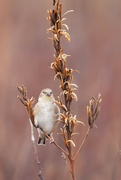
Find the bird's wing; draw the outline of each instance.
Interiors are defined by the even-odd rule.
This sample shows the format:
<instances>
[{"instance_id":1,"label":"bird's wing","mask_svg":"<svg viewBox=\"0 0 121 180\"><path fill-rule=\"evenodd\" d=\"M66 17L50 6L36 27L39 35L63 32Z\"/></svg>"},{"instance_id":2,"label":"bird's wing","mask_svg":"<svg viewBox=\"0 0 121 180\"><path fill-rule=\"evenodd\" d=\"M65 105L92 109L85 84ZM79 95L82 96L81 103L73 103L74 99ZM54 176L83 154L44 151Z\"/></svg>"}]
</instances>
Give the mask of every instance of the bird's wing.
<instances>
[{"instance_id":1,"label":"bird's wing","mask_svg":"<svg viewBox=\"0 0 121 180\"><path fill-rule=\"evenodd\" d=\"M57 115L57 119L59 119L60 110L58 106L55 104L55 114Z\"/></svg>"},{"instance_id":2,"label":"bird's wing","mask_svg":"<svg viewBox=\"0 0 121 180\"><path fill-rule=\"evenodd\" d=\"M40 105L38 103L34 106L33 111L34 115L39 113L41 110L40 109Z\"/></svg>"}]
</instances>

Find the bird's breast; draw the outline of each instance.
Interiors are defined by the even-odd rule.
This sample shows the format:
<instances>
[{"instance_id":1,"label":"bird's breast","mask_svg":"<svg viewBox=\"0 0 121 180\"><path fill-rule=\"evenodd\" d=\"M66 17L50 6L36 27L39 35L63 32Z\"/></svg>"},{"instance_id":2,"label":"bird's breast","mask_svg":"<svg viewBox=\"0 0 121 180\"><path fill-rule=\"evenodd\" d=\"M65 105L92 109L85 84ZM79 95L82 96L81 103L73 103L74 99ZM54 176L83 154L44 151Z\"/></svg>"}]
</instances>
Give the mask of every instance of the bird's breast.
<instances>
[{"instance_id":1,"label":"bird's breast","mask_svg":"<svg viewBox=\"0 0 121 180\"><path fill-rule=\"evenodd\" d=\"M45 104L47 105L43 104L40 104L40 108L38 112L35 116L35 124L39 126L41 128L47 133L50 134L52 132L55 127L57 123L57 122L54 111L54 104L50 103L52 104Z\"/></svg>"}]
</instances>

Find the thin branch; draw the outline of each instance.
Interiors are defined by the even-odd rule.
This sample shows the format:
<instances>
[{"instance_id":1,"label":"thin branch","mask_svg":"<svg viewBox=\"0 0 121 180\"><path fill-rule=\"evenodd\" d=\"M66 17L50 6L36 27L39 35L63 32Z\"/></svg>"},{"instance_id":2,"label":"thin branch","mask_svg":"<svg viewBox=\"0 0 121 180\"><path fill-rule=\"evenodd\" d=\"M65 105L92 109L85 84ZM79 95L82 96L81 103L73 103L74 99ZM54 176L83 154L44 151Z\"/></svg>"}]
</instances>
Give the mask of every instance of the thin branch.
<instances>
[{"instance_id":1,"label":"thin branch","mask_svg":"<svg viewBox=\"0 0 121 180\"><path fill-rule=\"evenodd\" d=\"M62 148L54 141L51 141L51 139L52 140L50 136L48 136L48 134L41 128L40 127L41 130L46 136L50 141L52 144L53 144L61 150L64 154L68 156L68 153Z\"/></svg>"},{"instance_id":2,"label":"thin branch","mask_svg":"<svg viewBox=\"0 0 121 180\"><path fill-rule=\"evenodd\" d=\"M35 158L38 166L39 172L38 176L40 177L40 180L44 180L42 176L41 168L39 159L36 145L35 146L35 141L33 141L33 145L34 149L35 153L34 151L35 155Z\"/></svg>"},{"instance_id":3,"label":"thin branch","mask_svg":"<svg viewBox=\"0 0 121 180\"><path fill-rule=\"evenodd\" d=\"M35 143L35 139L33 129L33 125L30 119L29 117L29 119L31 130L31 139L33 144L35 157L38 167L39 171L38 177L39 175L40 179L40 180L44 180L44 178L43 178L40 164L38 153L37 148Z\"/></svg>"},{"instance_id":4,"label":"thin branch","mask_svg":"<svg viewBox=\"0 0 121 180\"><path fill-rule=\"evenodd\" d=\"M71 170L69 165L67 161L67 158L64 153L62 153L62 157L63 157L66 163L66 165L70 173L71 173Z\"/></svg>"},{"instance_id":5,"label":"thin branch","mask_svg":"<svg viewBox=\"0 0 121 180\"><path fill-rule=\"evenodd\" d=\"M82 148L88 136L91 129L91 127L89 126L84 138L78 150L73 159L74 161L76 159Z\"/></svg>"},{"instance_id":6,"label":"thin branch","mask_svg":"<svg viewBox=\"0 0 121 180\"><path fill-rule=\"evenodd\" d=\"M17 96L22 104L23 104L26 109L30 119L33 125L34 126L35 126L34 121L34 117L33 110L32 106L35 100L32 96L30 100L27 96L27 89L24 85L20 86L17 85L17 88L20 93L21 93L22 97L18 96L20 95Z\"/></svg>"},{"instance_id":7,"label":"thin branch","mask_svg":"<svg viewBox=\"0 0 121 180\"><path fill-rule=\"evenodd\" d=\"M52 142L55 146L59 148L62 152L68 156L68 153L63 149L54 141L55 142Z\"/></svg>"}]
</instances>

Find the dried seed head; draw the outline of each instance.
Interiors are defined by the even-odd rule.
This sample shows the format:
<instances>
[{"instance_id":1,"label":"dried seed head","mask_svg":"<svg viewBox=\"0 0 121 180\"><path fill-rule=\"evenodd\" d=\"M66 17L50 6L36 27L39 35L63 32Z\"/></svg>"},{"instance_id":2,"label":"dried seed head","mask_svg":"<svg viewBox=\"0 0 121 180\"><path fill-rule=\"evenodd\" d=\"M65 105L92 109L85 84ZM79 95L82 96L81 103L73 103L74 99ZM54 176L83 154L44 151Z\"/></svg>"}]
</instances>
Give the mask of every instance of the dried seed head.
<instances>
[{"instance_id":1,"label":"dried seed head","mask_svg":"<svg viewBox=\"0 0 121 180\"><path fill-rule=\"evenodd\" d=\"M35 126L34 121L34 117L33 110L32 106L35 100L32 96L30 100L27 96L27 88L24 87L24 85L21 86L17 86L18 89L22 96L23 97L18 96L18 97L20 100L22 104L23 104L27 111L30 119L31 119L32 124Z\"/></svg>"},{"instance_id":2,"label":"dried seed head","mask_svg":"<svg viewBox=\"0 0 121 180\"><path fill-rule=\"evenodd\" d=\"M90 106L87 106L87 113L88 119L88 123L91 128L95 125L94 122L95 124L95 120L96 120L100 110L100 104L102 100L101 98L101 94L99 94L98 97L97 101L95 97L92 97L91 101L90 99Z\"/></svg>"}]
</instances>

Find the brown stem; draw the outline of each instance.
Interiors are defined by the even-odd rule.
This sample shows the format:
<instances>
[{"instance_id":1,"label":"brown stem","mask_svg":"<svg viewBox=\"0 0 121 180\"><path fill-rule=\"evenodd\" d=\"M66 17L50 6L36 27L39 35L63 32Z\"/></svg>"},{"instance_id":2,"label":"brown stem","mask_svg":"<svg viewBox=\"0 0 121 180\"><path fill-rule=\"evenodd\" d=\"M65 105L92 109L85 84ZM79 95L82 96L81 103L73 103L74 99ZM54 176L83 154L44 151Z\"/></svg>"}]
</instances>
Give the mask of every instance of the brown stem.
<instances>
[{"instance_id":1,"label":"brown stem","mask_svg":"<svg viewBox=\"0 0 121 180\"><path fill-rule=\"evenodd\" d=\"M58 57L60 53L61 48L60 43L60 38L59 41L56 41L55 39L54 43L55 53L56 57Z\"/></svg>"},{"instance_id":2,"label":"brown stem","mask_svg":"<svg viewBox=\"0 0 121 180\"><path fill-rule=\"evenodd\" d=\"M69 153L68 157L70 164L70 170L72 177L73 180L75 180L75 171L74 164L74 160L72 156L72 146L71 142L69 142L68 147L68 153ZM69 128L67 128L68 141L69 140L71 140L71 134Z\"/></svg>"},{"instance_id":3,"label":"brown stem","mask_svg":"<svg viewBox=\"0 0 121 180\"><path fill-rule=\"evenodd\" d=\"M89 126L84 138L78 150L73 159L74 161L76 159L84 144L88 136L91 129L91 127Z\"/></svg>"},{"instance_id":4,"label":"brown stem","mask_svg":"<svg viewBox=\"0 0 121 180\"><path fill-rule=\"evenodd\" d=\"M74 180L77 179L75 177L74 164L74 160L72 158L70 161L71 168L71 172L72 178Z\"/></svg>"},{"instance_id":5,"label":"brown stem","mask_svg":"<svg viewBox=\"0 0 121 180\"><path fill-rule=\"evenodd\" d=\"M64 154L68 156L68 153L63 149L54 141L55 142L52 142L55 146L59 148Z\"/></svg>"}]
</instances>

